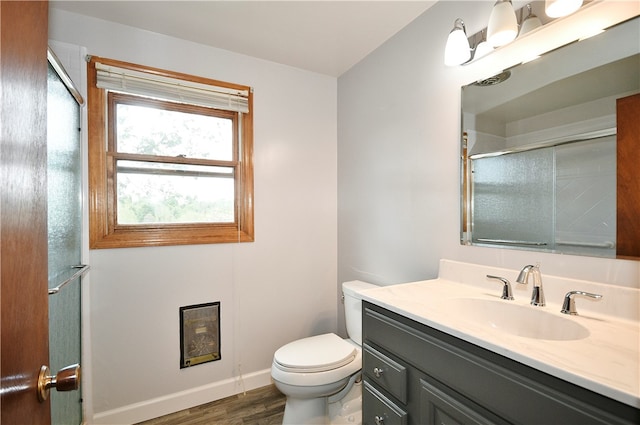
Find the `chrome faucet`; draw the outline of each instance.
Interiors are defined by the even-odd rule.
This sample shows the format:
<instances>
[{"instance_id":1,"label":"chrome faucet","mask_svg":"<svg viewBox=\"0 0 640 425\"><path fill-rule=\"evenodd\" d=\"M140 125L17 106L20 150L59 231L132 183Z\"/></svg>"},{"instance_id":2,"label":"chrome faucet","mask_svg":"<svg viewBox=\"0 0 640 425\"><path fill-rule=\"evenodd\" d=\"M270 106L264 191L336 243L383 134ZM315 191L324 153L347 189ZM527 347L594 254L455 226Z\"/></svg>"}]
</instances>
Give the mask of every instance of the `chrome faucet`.
<instances>
[{"instance_id":1,"label":"chrome faucet","mask_svg":"<svg viewBox=\"0 0 640 425\"><path fill-rule=\"evenodd\" d=\"M512 293L512 289L510 283L507 279L497 276L490 275L486 275L486 278L499 280L503 285L503 290L502 292L501 299L509 300L513 300L514 298Z\"/></svg>"},{"instance_id":2,"label":"chrome faucet","mask_svg":"<svg viewBox=\"0 0 640 425\"><path fill-rule=\"evenodd\" d=\"M574 315L578 315L575 305L574 295L578 295L588 297L595 299L601 299L603 295L597 294L589 293L582 291L569 291L565 296L562 308L561 313L566 314Z\"/></svg>"},{"instance_id":3,"label":"chrome faucet","mask_svg":"<svg viewBox=\"0 0 640 425\"><path fill-rule=\"evenodd\" d=\"M541 274L540 272L539 265L534 266L532 265L526 265L521 271L518 276L516 280L517 283L524 284L528 283L528 278L530 274L533 274L533 287L531 299L531 304L535 306L545 306L545 299L542 284Z\"/></svg>"}]
</instances>

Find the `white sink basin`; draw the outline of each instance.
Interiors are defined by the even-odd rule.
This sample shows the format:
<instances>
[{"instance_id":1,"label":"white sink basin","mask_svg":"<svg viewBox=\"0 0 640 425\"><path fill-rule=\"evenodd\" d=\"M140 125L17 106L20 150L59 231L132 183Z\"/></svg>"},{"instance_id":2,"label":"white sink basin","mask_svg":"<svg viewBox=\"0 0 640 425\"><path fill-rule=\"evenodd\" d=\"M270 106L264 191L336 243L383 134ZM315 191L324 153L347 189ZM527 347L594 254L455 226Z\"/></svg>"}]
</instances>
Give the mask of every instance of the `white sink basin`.
<instances>
[{"instance_id":1,"label":"white sink basin","mask_svg":"<svg viewBox=\"0 0 640 425\"><path fill-rule=\"evenodd\" d=\"M508 300L498 301L470 298L458 298L446 300L450 312L462 319L478 324L488 326L496 330L517 336L535 339L569 341L587 338L590 333L588 329L575 321L570 317L564 318L546 311L542 307L514 304Z\"/></svg>"}]
</instances>

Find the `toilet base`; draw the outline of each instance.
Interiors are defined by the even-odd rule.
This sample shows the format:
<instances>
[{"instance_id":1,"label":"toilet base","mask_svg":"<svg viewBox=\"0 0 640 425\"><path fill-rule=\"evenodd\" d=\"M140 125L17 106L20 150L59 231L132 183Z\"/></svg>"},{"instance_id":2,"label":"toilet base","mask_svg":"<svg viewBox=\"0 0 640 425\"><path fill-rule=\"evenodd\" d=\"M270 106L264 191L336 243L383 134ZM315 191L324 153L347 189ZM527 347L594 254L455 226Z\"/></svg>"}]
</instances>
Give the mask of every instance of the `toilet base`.
<instances>
[{"instance_id":1,"label":"toilet base","mask_svg":"<svg viewBox=\"0 0 640 425\"><path fill-rule=\"evenodd\" d=\"M283 425L327 425L327 397L323 397L308 399L300 399L289 397L286 398L285 409L283 419Z\"/></svg>"},{"instance_id":2,"label":"toilet base","mask_svg":"<svg viewBox=\"0 0 640 425\"><path fill-rule=\"evenodd\" d=\"M348 383L342 390L335 394L328 397L308 398L295 398L288 396L286 400L283 421L283 425L362 425L362 385L361 374L357 373L350 378Z\"/></svg>"},{"instance_id":3,"label":"toilet base","mask_svg":"<svg viewBox=\"0 0 640 425\"><path fill-rule=\"evenodd\" d=\"M358 379L351 387L346 395L335 402L331 402L333 397L329 397L328 413L330 425L362 425L362 382L359 377Z\"/></svg>"}]
</instances>

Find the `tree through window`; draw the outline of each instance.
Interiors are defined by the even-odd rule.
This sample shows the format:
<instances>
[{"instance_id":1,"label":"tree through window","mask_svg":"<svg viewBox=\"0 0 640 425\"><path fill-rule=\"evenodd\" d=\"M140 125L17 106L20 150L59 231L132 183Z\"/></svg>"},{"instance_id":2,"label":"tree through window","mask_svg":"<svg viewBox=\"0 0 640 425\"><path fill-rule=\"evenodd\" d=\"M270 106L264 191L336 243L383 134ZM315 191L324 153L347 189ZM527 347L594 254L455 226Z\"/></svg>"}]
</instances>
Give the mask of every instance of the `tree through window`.
<instances>
[{"instance_id":1,"label":"tree through window","mask_svg":"<svg viewBox=\"0 0 640 425\"><path fill-rule=\"evenodd\" d=\"M90 244L91 248L253 241L252 165L251 160L252 144L251 93L249 88L93 57L89 63L90 86L89 93L90 220ZM176 90L185 91L184 84L192 83L199 92L175 95ZM229 95L219 91L207 98L211 86L228 91ZM246 100L233 98L238 93L246 93ZM191 102L183 101L190 96Z\"/></svg>"}]
</instances>

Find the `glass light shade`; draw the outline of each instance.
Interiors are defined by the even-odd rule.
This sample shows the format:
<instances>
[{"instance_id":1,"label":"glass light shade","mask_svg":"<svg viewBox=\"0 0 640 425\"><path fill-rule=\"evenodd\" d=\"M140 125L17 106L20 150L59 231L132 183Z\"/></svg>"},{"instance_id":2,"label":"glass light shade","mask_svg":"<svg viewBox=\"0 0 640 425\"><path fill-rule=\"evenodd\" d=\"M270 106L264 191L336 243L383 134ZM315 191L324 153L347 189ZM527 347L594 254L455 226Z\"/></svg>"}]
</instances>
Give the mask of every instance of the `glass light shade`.
<instances>
[{"instance_id":1,"label":"glass light shade","mask_svg":"<svg viewBox=\"0 0 640 425\"><path fill-rule=\"evenodd\" d=\"M455 66L460 65L468 61L471 57L470 46L466 34L462 28L455 27L448 36L446 47L445 46L444 62L446 66Z\"/></svg>"},{"instance_id":2,"label":"glass light shade","mask_svg":"<svg viewBox=\"0 0 640 425\"><path fill-rule=\"evenodd\" d=\"M489 21L487 32L487 41L494 47L502 46L509 43L515 39L518 33L518 25L516 16L511 1L507 0L498 0L492 10Z\"/></svg>"},{"instance_id":3,"label":"glass light shade","mask_svg":"<svg viewBox=\"0 0 640 425\"><path fill-rule=\"evenodd\" d=\"M521 25L519 36L523 35L543 25L541 21L538 17L534 15L531 15L525 19Z\"/></svg>"},{"instance_id":4,"label":"glass light shade","mask_svg":"<svg viewBox=\"0 0 640 425\"><path fill-rule=\"evenodd\" d=\"M485 41L481 41L483 42L479 43L475 50L474 59L475 60L480 58L484 56L494 50L492 46L487 42Z\"/></svg>"},{"instance_id":5,"label":"glass light shade","mask_svg":"<svg viewBox=\"0 0 640 425\"><path fill-rule=\"evenodd\" d=\"M582 6L583 0L545 0L545 12L549 17L554 18L565 16L570 14L576 11Z\"/></svg>"}]
</instances>

